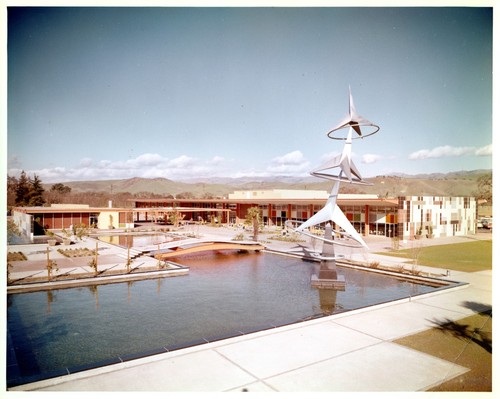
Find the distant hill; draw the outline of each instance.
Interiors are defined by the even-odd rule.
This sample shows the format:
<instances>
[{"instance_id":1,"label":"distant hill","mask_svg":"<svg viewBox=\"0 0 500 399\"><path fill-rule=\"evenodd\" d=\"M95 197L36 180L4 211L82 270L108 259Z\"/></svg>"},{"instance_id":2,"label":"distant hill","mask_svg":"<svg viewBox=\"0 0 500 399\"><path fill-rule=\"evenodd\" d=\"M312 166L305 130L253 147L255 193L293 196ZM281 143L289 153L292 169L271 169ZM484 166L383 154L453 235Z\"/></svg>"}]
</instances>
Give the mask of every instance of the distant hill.
<instances>
[{"instance_id":1,"label":"distant hill","mask_svg":"<svg viewBox=\"0 0 500 399\"><path fill-rule=\"evenodd\" d=\"M133 195L145 195L149 193L157 195L177 195L183 193L191 193L196 197L201 198L207 195L219 197L226 196L236 190L275 189L289 189L330 190L332 185L331 181L310 177L288 177L256 178L243 178L239 179L218 177L209 178L202 181L191 180L182 182L161 178L148 179L144 178L136 178L116 180L76 181L62 183L71 188L73 193L86 192L103 192L111 194L126 193ZM443 196L473 196L477 188L477 179L486 174L491 174L492 170L476 170L449 173L445 174L438 173L423 175L396 175L378 176L366 179L374 186L366 186L345 184L341 185L341 192L376 194L382 196L430 195ZM52 184L45 184L44 188L49 191Z\"/></svg>"}]
</instances>

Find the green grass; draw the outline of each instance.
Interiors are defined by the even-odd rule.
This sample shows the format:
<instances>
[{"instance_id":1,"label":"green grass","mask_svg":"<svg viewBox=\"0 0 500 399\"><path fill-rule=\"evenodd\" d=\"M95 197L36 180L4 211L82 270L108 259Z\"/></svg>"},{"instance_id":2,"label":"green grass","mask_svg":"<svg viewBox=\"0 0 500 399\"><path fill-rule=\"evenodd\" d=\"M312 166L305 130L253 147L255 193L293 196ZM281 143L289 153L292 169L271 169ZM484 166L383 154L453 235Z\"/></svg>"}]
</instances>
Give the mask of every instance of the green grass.
<instances>
[{"instance_id":1,"label":"green grass","mask_svg":"<svg viewBox=\"0 0 500 399\"><path fill-rule=\"evenodd\" d=\"M415 248L386 252L379 254L398 257L407 258L411 264L416 257L419 265L443 268L459 271L471 272L492 269L492 240L479 240L477 241L453 244L430 246L419 246L417 241L415 241Z\"/></svg>"}]
</instances>

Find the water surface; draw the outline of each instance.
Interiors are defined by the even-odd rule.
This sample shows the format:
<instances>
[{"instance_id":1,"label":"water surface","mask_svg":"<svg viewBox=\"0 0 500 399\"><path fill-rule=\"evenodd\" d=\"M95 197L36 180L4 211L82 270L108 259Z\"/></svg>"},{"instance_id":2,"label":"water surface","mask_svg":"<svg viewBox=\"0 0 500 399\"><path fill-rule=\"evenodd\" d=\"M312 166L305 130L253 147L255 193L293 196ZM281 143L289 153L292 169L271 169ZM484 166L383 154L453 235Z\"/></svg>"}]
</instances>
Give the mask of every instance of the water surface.
<instances>
[{"instance_id":1,"label":"water surface","mask_svg":"<svg viewBox=\"0 0 500 399\"><path fill-rule=\"evenodd\" d=\"M298 259L263 253L253 254L228 252L224 253L206 253L172 260L190 266L190 274L186 276L77 288L8 295L8 379L10 386L46 377L51 373L66 374L90 364L118 362L136 354L163 351L294 322L324 314L349 310L432 291L432 287L398 280L390 277L346 268L338 268L346 280L347 290L320 296L320 291L310 287L311 274L318 274L319 264Z\"/></svg>"}]
</instances>

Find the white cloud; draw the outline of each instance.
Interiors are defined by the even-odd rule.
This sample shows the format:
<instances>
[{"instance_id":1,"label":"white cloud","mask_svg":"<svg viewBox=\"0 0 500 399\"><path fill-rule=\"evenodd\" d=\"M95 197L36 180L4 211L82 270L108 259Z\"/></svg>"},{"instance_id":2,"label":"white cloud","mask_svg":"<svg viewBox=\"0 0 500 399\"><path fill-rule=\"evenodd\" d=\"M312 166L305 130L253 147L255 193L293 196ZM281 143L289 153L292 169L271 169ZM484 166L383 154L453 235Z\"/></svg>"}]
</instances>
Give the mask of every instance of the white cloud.
<instances>
[{"instance_id":1,"label":"white cloud","mask_svg":"<svg viewBox=\"0 0 500 399\"><path fill-rule=\"evenodd\" d=\"M157 154L153 154L147 153L139 156L134 160L136 165L143 166L153 166L157 165L162 164L168 160Z\"/></svg>"},{"instance_id":2,"label":"white cloud","mask_svg":"<svg viewBox=\"0 0 500 399\"><path fill-rule=\"evenodd\" d=\"M111 161L107 160L100 160L98 164L100 168L105 168L109 167L112 163Z\"/></svg>"},{"instance_id":3,"label":"white cloud","mask_svg":"<svg viewBox=\"0 0 500 399\"><path fill-rule=\"evenodd\" d=\"M170 168L179 169L183 169L189 167L195 167L197 162L196 159L190 157L185 155L181 155L181 156L171 160L166 165Z\"/></svg>"},{"instance_id":4,"label":"white cloud","mask_svg":"<svg viewBox=\"0 0 500 399\"><path fill-rule=\"evenodd\" d=\"M373 154L364 154L362 157L362 162L365 164L371 164L375 163L381 159L383 158L379 155Z\"/></svg>"},{"instance_id":5,"label":"white cloud","mask_svg":"<svg viewBox=\"0 0 500 399\"><path fill-rule=\"evenodd\" d=\"M285 155L274 158L271 162L275 164L280 164L297 165L301 164L306 161L302 153L298 150L294 151L286 154Z\"/></svg>"},{"instance_id":6,"label":"white cloud","mask_svg":"<svg viewBox=\"0 0 500 399\"><path fill-rule=\"evenodd\" d=\"M286 154L272 159L270 164L266 170L271 174L303 174L308 171L310 167L310 163L303 155L300 151L297 150Z\"/></svg>"},{"instance_id":7,"label":"white cloud","mask_svg":"<svg viewBox=\"0 0 500 399\"><path fill-rule=\"evenodd\" d=\"M212 165L218 165L222 164L225 160L225 158L218 156L214 156L208 163Z\"/></svg>"},{"instance_id":8,"label":"white cloud","mask_svg":"<svg viewBox=\"0 0 500 399\"><path fill-rule=\"evenodd\" d=\"M92 165L93 164L93 160L90 158L84 158L80 160L79 165L81 167L88 167Z\"/></svg>"},{"instance_id":9,"label":"white cloud","mask_svg":"<svg viewBox=\"0 0 500 399\"><path fill-rule=\"evenodd\" d=\"M421 150L411 153L408 158L411 160L420 160L432 158L457 157L465 155L491 155L491 145L480 148L470 147L454 147L448 145L436 147L430 150L426 149ZM488 150L490 153L488 154Z\"/></svg>"},{"instance_id":10,"label":"white cloud","mask_svg":"<svg viewBox=\"0 0 500 399\"><path fill-rule=\"evenodd\" d=\"M114 161L108 160L93 160L89 158L82 158L74 167L55 167L36 170L26 170L27 175L37 174L44 183L49 183L84 180L126 179L135 177L152 178L162 177L172 179L177 179L229 175L227 164L231 163L218 155L208 160L202 160L185 155L169 159L158 154L146 153L131 159ZM12 167L7 172L12 176L19 176L21 169Z\"/></svg>"},{"instance_id":11,"label":"white cloud","mask_svg":"<svg viewBox=\"0 0 500 399\"><path fill-rule=\"evenodd\" d=\"M483 147L476 149L475 154L475 155L480 156L491 156L493 152L493 149L492 144L490 144Z\"/></svg>"}]
</instances>

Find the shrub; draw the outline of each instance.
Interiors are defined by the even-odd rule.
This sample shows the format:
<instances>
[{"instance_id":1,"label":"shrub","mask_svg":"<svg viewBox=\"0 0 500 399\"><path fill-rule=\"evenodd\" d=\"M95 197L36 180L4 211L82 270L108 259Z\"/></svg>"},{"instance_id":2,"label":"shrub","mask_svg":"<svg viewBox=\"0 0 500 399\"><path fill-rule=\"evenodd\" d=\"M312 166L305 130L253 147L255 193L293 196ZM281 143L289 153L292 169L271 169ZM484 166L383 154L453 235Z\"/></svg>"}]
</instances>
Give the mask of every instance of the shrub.
<instances>
[{"instance_id":1,"label":"shrub","mask_svg":"<svg viewBox=\"0 0 500 399\"><path fill-rule=\"evenodd\" d=\"M80 257L93 256L95 255L95 250L91 250L87 248L76 248L72 249L58 249L58 252L62 254L64 256L70 258Z\"/></svg>"},{"instance_id":2,"label":"shrub","mask_svg":"<svg viewBox=\"0 0 500 399\"><path fill-rule=\"evenodd\" d=\"M380 262L376 261L372 261L371 263L370 261L369 267L372 268L376 269L380 266Z\"/></svg>"},{"instance_id":3,"label":"shrub","mask_svg":"<svg viewBox=\"0 0 500 399\"><path fill-rule=\"evenodd\" d=\"M243 241L244 239L244 234L242 233L240 233L238 234L232 238L232 241Z\"/></svg>"}]
</instances>

